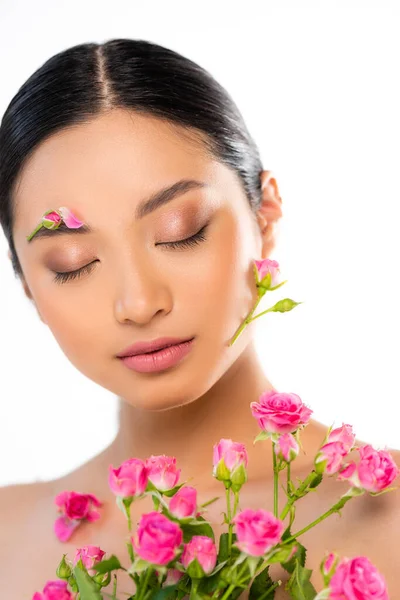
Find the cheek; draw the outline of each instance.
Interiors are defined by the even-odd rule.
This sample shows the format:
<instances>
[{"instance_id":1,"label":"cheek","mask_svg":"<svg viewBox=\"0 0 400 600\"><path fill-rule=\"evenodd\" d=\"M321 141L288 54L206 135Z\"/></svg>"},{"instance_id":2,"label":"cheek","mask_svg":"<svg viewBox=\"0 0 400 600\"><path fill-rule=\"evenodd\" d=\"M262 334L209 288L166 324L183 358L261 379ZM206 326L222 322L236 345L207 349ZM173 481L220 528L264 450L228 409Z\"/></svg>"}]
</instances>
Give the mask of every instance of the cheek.
<instances>
[{"instance_id":1,"label":"cheek","mask_svg":"<svg viewBox=\"0 0 400 600\"><path fill-rule=\"evenodd\" d=\"M106 320L106 314L99 302L86 302L85 293L77 290L74 294L57 289L51 293L47 292L43 297L36 300L42 317L48 326L64 354L79 368L79 357L86 357L87 363L91 356L98 355L104 347L104 340L101 340L101 336L104 332L104 324Z\"/></svg>"},{"instance_id":2,"label":"cheek","mask_svg":"<svg viewBox=\"0 0 400 600\"><path fill-rule=\"evenodd\" d=\"M255 255L246 229L241 227L236 219L226 219L218 230L218 237L214 237L207 247L199 253L199 259L193 261L193 267L186 277L179 296L182 300L182 314L190 312L190 321L193 325L192 330L202 337L205 342L209 341L209 351L221 352L221 343L225 343L231 338L242 321L247 315L258 297L251 265Z\"/></svg>"}]
</instances>

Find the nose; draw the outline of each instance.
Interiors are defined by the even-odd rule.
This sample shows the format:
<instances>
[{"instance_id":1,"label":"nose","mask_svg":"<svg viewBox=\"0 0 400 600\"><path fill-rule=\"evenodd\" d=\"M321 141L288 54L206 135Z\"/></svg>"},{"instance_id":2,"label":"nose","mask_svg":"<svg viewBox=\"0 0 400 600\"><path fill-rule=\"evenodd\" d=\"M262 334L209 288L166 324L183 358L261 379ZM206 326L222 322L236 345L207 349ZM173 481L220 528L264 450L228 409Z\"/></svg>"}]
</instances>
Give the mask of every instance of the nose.
<instances>
[{"instance_id":1,"label":"nose","mask_svg":"<svg viewBox=\"0 0 400 600\"><path fill-rule=\"evenodd\" d=\"M149 323L158 313L167 315L172 309L172 295L168 285L163 279L161 274L154 264L150 265L145 261L141 260L139 264L136 260L134 266L130 260L125 269L121 269L117 286L117 293L115 299L115 317L118 322L123 323L129 322L143 325Z\"/></svg>"}]
</instances>

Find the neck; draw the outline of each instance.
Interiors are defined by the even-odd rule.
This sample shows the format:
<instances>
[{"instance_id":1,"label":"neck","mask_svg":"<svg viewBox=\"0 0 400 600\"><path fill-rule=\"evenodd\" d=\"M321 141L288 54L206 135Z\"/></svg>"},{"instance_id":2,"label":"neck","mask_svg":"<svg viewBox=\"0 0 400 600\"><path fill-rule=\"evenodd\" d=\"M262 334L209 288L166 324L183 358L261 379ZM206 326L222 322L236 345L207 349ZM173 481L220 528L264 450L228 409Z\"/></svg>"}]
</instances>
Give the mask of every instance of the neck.
<instances>
[{"instance_id":1,"label":"neck","mask_svg":"<svg viewBox=\"0 0 400 600\"><path fill-rule=\"evenodd\" d=\"M253 343L251 343L231 368L217 383L198 399L186 405L163 411L149 411L136 408L120 399L120 420L118 433L110 449L113 465L117 466L126 459L136 457L144 459L151 455L163 454L176 457L177 463L182 470L181 480L187 480L195 474L197 482L204 481L206 485L211 478L213 445L223 438L229 438L245 444L249 457L249 477L258 470L257 459L260 464L260 454L263 454L263 473L272 465L272 458L266 459L258 444L254 446L252 442L260 430L250 410L250 402L258 400L261 394L273 387L266 377L259 362Z\"/></svg>"}]
</instances>

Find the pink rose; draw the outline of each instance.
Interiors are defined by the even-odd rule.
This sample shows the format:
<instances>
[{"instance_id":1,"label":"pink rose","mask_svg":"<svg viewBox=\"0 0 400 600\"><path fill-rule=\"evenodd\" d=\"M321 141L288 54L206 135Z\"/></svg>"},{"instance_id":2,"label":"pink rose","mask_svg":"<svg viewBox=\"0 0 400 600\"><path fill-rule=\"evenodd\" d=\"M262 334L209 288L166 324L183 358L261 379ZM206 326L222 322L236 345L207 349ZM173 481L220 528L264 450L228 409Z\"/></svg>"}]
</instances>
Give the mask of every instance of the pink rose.
<instances>
[{"instance_id":1,"label":"pink rose","mask_svg":"<svg viewBox=\"0 0 400 600\"><path fill-rule=\"evenodd\" d=\"M255 260L254 262L257 272L259 283L270 273L271 279L270 283L268 287L274 287L279 284L280 275L279 264L276 260L265 259L263 260ZM267 281L262 283L268 283Z\"/></svg>"},{"instance_id":2,"label":"pink rose","mask_svg":"<svg viewBox=\"0 0 400 600\"><path fill-rule=\"evenodd\" d=\"M176 555L183 538L183 534L178 524L169 520L166 516L160 513L154 511L143 515L142 514L136 534L131 538L134 550L143 559L150 563L157 565L167 565Z\"/></svg>"},{"instance_id":3,"label":"pink rose","mask_svg":"<svg viewBox=\"0 0 400 600\"><path fill-rule=\"evenodd\" d=\"M289 433L285 433L280 436L277 441L274 445L274 450L277 457L283 460L288 463L295 459L299 452L299 446L296 440L293 435Z\"/></svg>"},{"instance_id":4,"label":"pink rose","mask_svg":"<svg viewBox=\"0 0 400 600\"><path fill-rule=\"evenodd\" d=\"M65 224L68 228L76 229L79 228L84 224L72 213L72 211L66 207L61 207L57 210L49 211L43 215L42 220L42 225L48 229L57 229L61 224L63 220Z\"/></svg>"},{"instance_id":5,"label":"pink rose","mask_svg":"<svg viewBox=\"0 0 400 600\"><path fill-rule=\"evenodd\" d=\"M185 546L181 557L181 561L185 568L188 569L189 565L196 559L206 575L209 575L213 570L216 564L217 558L217 550L213 540L209 537L201 535L194 535L191 539Z\"/></svg>"},{"instance_id":6,"label":"pink rose","mask_svg":"<svg viewBox=\"0 0 400 600\"><path fill-rule=\"evenodd\" d=\"M71 536L73 532L80 524L84 520L94 522L100 518L100 513L92 507L94 506L98 507L103 505L93 494L82 494L72 491L63 491L55 497L55 502L58 508L58 512L62 512L62 516L56 519L54 526L54 530L56 535L60 541L67 541Z\"/></svg>"},{"instance_id":7,"label":"pink rose","mask_svg":"<svg viewBox=\"0 0 400 600\"><path fill-rule=\"evenodd\" d=\"M176 465L176 458L163 455L153 456L153 455L146 460L146 467L148 471L148 478L159 491L167 491L175 487L178 483L181 471Z\"/></svg>"},{"instance_id":8,"label":"pink rose","mask_svg":"<svg viewBox=\"0 0 400 600\"><path fill-rule=\"evenodd\" d=\"M58 212L53 210L54 211L50 211L42 217L42 222L44 226L48 229L54 229L58 228L62 221L62 217L61 216Z\"/></svg>"},{"instance_id":9,"label":"pink rose","mask_svg":"<svg viewBox=\"0 0 400 600\"><path fill-rule=\"evenodd\" d=\"M314 461L318 473L322 473L326 472L329 476L338 472L342 465L344 457L348 455L348 450L341 441L335 441L324 444L320 449Z\"/></svg>"},{"instance_id":10,"label":"pink rose","mask_svg":"<svg viewBox=\"0 0 400 600\"><path fill-rule=\"evenodd\" d=\"M188 486L184 486L179 489L175 495L171 498L169 506L169 510L172 515L178 519L183 519L189 517L193 517L196 515L197 499L197 491L194 487Z\"/></svg>"},{"instance_id":11,"label":"pink rose","mask_svg":"<svg viewBox=\"0 0 400 600\"><path fill-rule=\"evenodd\" d=\"M368 444L361 447L357 448L360 454L360 461L358 465L353 461L344 467L339 473L337 477L338 480L347 480L355 487L360 488L373 493L379 492L389 487L396 477L400 474L400 470L389 452L385 450L376 450Z\"/></svg>"},{"instance_id":12,"label":"pink rose","mask_svg":"<svg viewBox=\"0 0 400 600\"><path fill-rule=\"evenodd\" d=\"M248 455L244 444L232 441L231 439L222 438L213 448L213 476L222 481L230 482L234 490L238 491L243 484L247 481L247 474L246 469L248 462Z\"/></svg>"},{"instance_id":13,"label":"pink rose","mask_svg":"<svg viewBox=\"0 0 400 600\"><path fill-rule=\"evenodd\" d=\"M313 411L305 406L298 395L290 393L279 392L275 390L270 390L260 395L260 402L252 402L250 405L253 415L257 420L260 428L268 432L281 434L294 432L301 426L307 424Z\"/></svg>"},{"instance_id":14,"label":"pink rose","mask_svg":"<svg viewBox=\"0 0 400 600\"><path fill-rule=\"evenodd\" d=\"M93 568L94 564L100 562L105 554L105 552L98 547L91 545L87 545L82 548L76 549L74 561L75 566L80 559L88 571L90 575L94 575L97 573Z\"/></svg>"},{"instance_id":15,"label":"pink rose","mask_svg":"<svg viewBox=\"0 0 400 600\"><path fill-rule=\"evenodd\" d=\"M42 593L36 592L33 596L32 600L73 600L73 596L68 589L68 583L65 581L58 580L54 581L48 581L45 586Z\"/></svg>"},{"instance_id":16,"label":"pink rose","mask_svg":"<svg viewBox=\"0 0 400 600\"><path fill-rule=\"evenodd\" d=\"M330 581L329 586L330 593L329 600L389 600L388 592L384 578L366 557L360 556L352 559L344 558L340 561L333 576Z\"/></svg>"},{"instance_id":17,"label":"pink rose","mask_svg":"<svg viewBox=\"0 0 400 600\"><path fill-rule=\"evenodd\" d=\"M142 495L147 487L148 479L147 470L144 461L137 458L132 458L123 462L119 467L115 469L110 464L108 481L110 489L115 495L123 497L138 496Z\"/></svg>"},{"instance_id":18,"label":"pink rose","mask_svg":"<svg viewBox=\"0 0 400 600\"><path fill-rule=\"evenodd\" d=\"M348 453L352 448L355 441L355 435L352 430L352 425L346 424L343 423L341 427L331 430L328 436L326 443L335 442L341 442Z\"/></svg>"},{"instance_id":19,"label":"pink rose","mask_svg":"<svg viewBox=\"0 0 400 600\"><path fill-rule=\"evenodd\" d=\"M283 531L284 525L283 521L275 517L272 513L268 512L263 509L254 510L250 509L245 509L237 514L232 521L236 526L236 531L237 539L236 546L243 552L252 556L261 556L265 554L275 545L280 542Z\"/></svg>"}]
</instances>

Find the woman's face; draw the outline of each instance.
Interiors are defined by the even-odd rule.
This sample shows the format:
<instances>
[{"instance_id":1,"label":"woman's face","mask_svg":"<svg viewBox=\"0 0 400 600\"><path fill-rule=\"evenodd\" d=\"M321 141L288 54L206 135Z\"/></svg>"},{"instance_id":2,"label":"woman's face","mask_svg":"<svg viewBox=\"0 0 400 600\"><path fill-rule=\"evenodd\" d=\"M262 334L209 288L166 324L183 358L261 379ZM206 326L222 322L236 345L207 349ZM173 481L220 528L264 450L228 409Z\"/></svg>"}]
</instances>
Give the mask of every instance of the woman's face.
<instances>
[{"instance_id":1,"label":"woman's face","mask_svg":"<svg viewBox=\"0 0 400 600\"><path fill-rule=\"evenodd\" d=\"M136 407L158 410L189 403L204 394L228 371L245 349L251 338L250 326L230 348L227 344L258 298L251 263L260 257L262 241L249 205L236 174L210 157L198 138L164 121L119 109L91 121L53 135L38 147L25 166L15 193L16 210L14 228L15 245L25 277L25 290L67 357L83 374ZM132 343L163 337L196 338L189 354L174 367L153 373L139 373L128 368L116 355ZM44 211L65 206L92 228L93 232L64 234L56 231L49 237L26 239L39 222ZM139 218L134 215L140 204L152 194L182 179L196 180L202 184L177 195L167 203ZM204 240L192 245L174 248L166 244L192 237L206 225ZM90 264L89 270L68 281L55 281L55 273L77 270Z\"/></svg>"}]
</instances>

